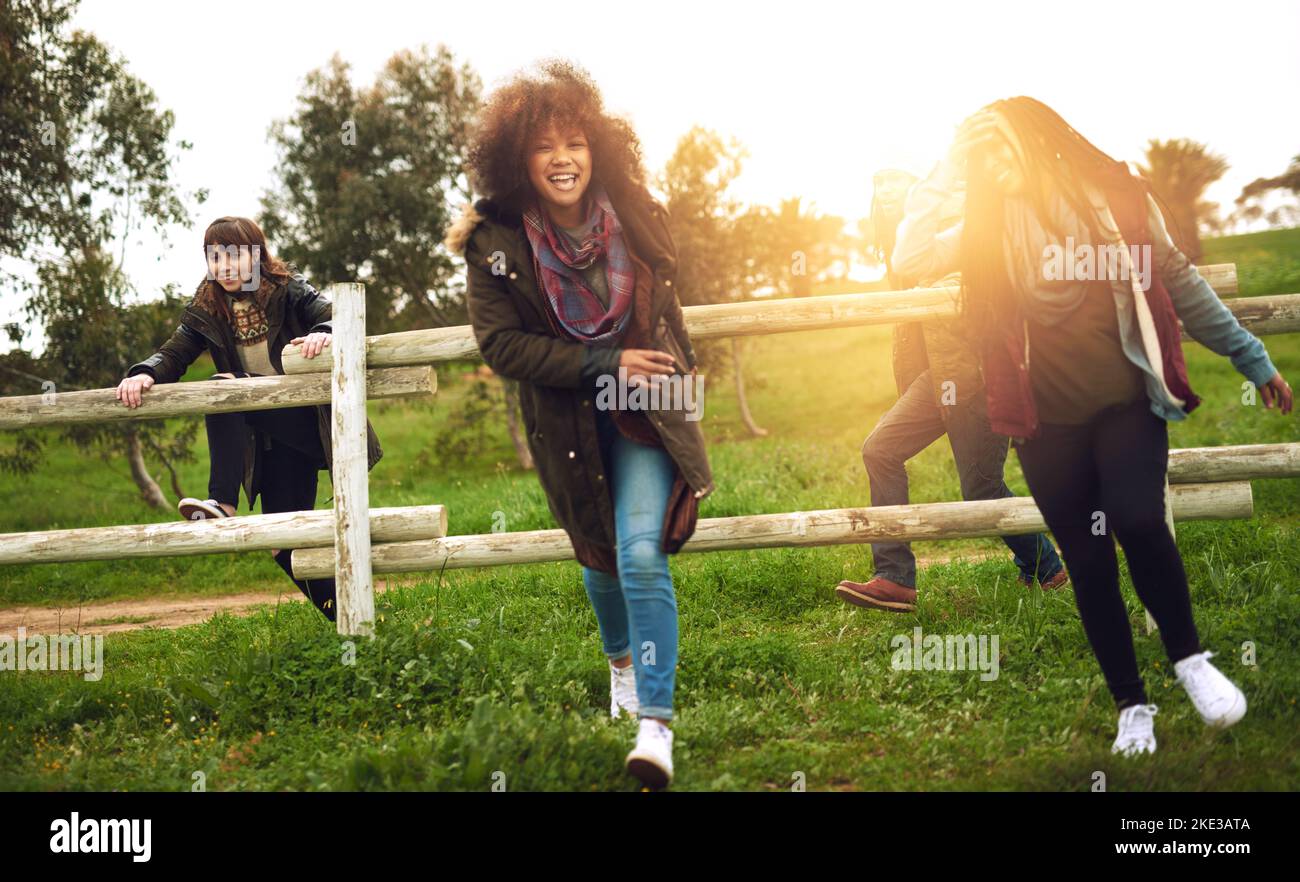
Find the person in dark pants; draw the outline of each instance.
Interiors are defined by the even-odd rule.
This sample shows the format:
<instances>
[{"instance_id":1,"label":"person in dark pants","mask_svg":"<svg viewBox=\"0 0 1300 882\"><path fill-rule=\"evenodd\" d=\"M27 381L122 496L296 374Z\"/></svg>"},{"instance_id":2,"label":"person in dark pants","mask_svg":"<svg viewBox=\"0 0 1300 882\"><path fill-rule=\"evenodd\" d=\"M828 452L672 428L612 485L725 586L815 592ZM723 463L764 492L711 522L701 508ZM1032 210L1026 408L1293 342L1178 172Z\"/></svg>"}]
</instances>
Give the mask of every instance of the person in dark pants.
<instances>
[{"instance_id":1,"label":"person in dark pants","mask_svg":"<svg viewBox=\"0 0 1300 882\"><path fill-rule=\"evenodd\" d=\"M1017 446L1025 477L1081 585L1118 585L1119 571L1112 533L1124 550L1136 592L1158 625L1169 657L1175 661L1191 657L1201 651L1182 562L1165 518L1165 484L1168 456L1168 430L1166 422L1152 412L1144 395L1128 403L1105 407L1090 422L1081 424L1043 423L1039 436ZM1098 661L1119 707L1132 707L1147 703L1132 640L1115 640L1112 635L1129 632L1129 613L1117 589L1076 594L1080 617L1090 641L1098 648ZM1098 529L1097 512L1106 513L1105 529ZM1153 590L1163 584L1168 590Z\"/></svg>"},{"instance_id":2,"label":"person in dark pants","mask_svg":"<svg viewBox=\"0 0 1300 882\"><path fill-rule=\"evenodd\" d=\"M330 343L332 304L303 278L270 254L260 227L248 218L221 217L205 231L204 248L208 271L171 338L151 357L130 367L116 392L126 407L139 407L143 396L154 384L177 382L206 348L218 370L215 380L284 374L280 353L287 344L299 344L304 358L318 358ZM332 467L329 405L205 415L210 455L209 499L183 498L177 507L187 520L234 517L242 484L250 511L261 495L263 514L313 510L319 470ZM330 621L335 620L335 587L333 579L293 580L297 586ZM368 468L383 456L378 440L368 423ZM272 556L291 579L291 549L275 549Z\"/></svg>"},{"instance_id":3,"label":"person in dark pants","mask_svg":"<svg viewBox=\"0 0 1300 882\"><path fill-rule=\"evenodd\" d=\"M988 417L994 430L1014 440L1027 483L1070 568L1080 620L1120 715L1112 752L1129 755L1155 752L1154 715L1138 669L1128 611L1121 593L1115 542L1122 546L1136 593L1157 624L1172 670L1206 725L1223 729L1241 720L1248 706L1243 692L1210 661L1197 636L1186 571L1167 520L1168 421L1185 419L1200 401L1191 388L1180 340L1182 331L1224 357L1257 388L1266 407L1290 413L1294 395L1261 342L1242 325L1172 241L1148 183L1092 144L1045 104L1024 96L995 102L963 122L945 160L909 194L893 257L901 272L931 275L960 270L963 281L963 319L981 340ZM956 192L964 194L962 224L942 230L939 208Z\"/></svg>"},{"instance_id":4,"label":"person in dark pants","mask_svg":"<svg viewBox=\"0 0 1300 882\"><path fill-rule=\"evenodd\" d=\"M273 410L224 413L205 415L210 461L209 497L214 501L237 500L243 475L244 440L250 429L259 430L269 441L263 451L264 474L261 489L262 513L270 514L311 510L315 508L319 470L325 467L325 453L320 440L314 407L295 407ZM273 551L274 559L306 597L331 621L335 621L335 579L300 579L294 578L291 567L291 549ZM229 506L232 513L236 505L230 501Z\"/></svg>"},{"instance_id":5,"label":"person in dark pants","mask_svg":"<svg viewBox=\"0 0 1300 882\"><path fill-rule=\"evenodd\" d=\"M862 455L870 480L872 507L909 504L908 478L905 463L946 434L959 475L962 496L966 501L1008 498L1015 495L1003 480L1008 448L1007 439L991 431L982 397L946 406L936 404L932 371L928 369L916 378L895 405L882 417L863 445ZM842 582L837 593L849 602L868 607L905 611L915 609L916 561L908 543L899 542L872 543L876 585ZM1068 582L1068 575L1050 539L1042 533L1002 537L1012 554L1022 584L1040 583L1044 589L1056 589ZM879 584L890 581L898 588Z\"/></svg>"},{"instance_id":6,"label":"person in dark pants","mask_svg":"<svg viewBox=\"0 0 1300 882\"><path fill-rule=\"evenodd\" d=\"M893 368L901 397L883 416L862 446L862 458L869 475L872 507L909 504L906 462L946 434L959 475L962 497L967 500L998 499L1014 496L1003 478L1009 442L992 431L987 417L977 352L954 319L902 325L895 328ZM907 542L872 543L874 575L867 583L843 580L835 589L838 598L856 606L898 612L915 611L916 559ZM884 169L875 174L871 216L877 246L894 289L908 288L911 283L892 270L891 253L906 191L917 178L902 170ZM1046 590L1062 586L1069 578L1050 540L1042 533L1005 537L1024 585L1041 584ZM945 277L934 284L952 284Z\"/></svg>"}]
</instances>

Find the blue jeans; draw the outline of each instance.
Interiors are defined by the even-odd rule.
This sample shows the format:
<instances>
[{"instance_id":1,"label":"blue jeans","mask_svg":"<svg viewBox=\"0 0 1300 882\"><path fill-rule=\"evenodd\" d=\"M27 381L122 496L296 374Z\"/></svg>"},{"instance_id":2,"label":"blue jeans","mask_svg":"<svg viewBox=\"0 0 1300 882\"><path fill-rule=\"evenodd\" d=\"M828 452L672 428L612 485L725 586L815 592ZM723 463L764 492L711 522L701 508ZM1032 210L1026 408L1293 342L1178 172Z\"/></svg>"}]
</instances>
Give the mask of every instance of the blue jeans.
<instances>
[{"instance_id":1,"label":"blue jeans","mask_svg":"<svg viewBox=\"0 0 1300 882\"><path fill-rule=\"evenodd\" d=\"M598 622L604 652L611 661L632 655L641 717L671 719L678 645L678 623L674 588L661 539L669 495L675 475L675 467L667 451L639 444L619 435L609 416L598 410L597 419L606 455L606 472L610 481L615 518L618 577L583 566L583 581Z\"/></svg>"},{"instance_id":2,"label":"blue jeans","mask_svg":"<svg viewBox=\"0 0 1300 882\"><path fill-rule=\"evenodd\" d=\"M928 369L916 377L896 403L883 415L863 446L862 453L870 480L872 506L904 505L910 501L905 463L946 433L959 475L963 499L982 500L1013 497L1003 478L1009 439L994 433L988 423L983 392L963 404L947 406L946 413L934 399L932 373ZM1043 533L1002 537L1022 577L1034 582L1052 579L1064 567L1053 545ZM907 542L872 543L875 574L912 589L916 583L916 561Z\"/></svg>"}]
</instances>

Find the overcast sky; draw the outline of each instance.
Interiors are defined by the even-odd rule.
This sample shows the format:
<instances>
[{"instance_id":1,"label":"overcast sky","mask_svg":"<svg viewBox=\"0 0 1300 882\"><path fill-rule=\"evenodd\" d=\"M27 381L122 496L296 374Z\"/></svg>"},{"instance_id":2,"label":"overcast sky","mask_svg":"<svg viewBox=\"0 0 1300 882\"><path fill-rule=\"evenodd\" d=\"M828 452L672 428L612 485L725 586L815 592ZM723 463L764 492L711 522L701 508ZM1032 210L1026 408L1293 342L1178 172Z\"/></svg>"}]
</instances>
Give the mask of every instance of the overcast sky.
<instances>
[{"instance_id":1,"label":"overcast sky","mask_svg":"<svg viewBox=\"0 0 1300 882\"><path fill-rule=\"evenodd\" d=\"M172 0L84 0L75 22L115 48L176 116L175 135L194 144L177 167L177 181L185 191L205 186L211 193L191 229L173 229L169 249L151 238L131 246L126 266L142 297L151 297L169 280L189 289L202 271L200 237L207 220L225 214L256 215L276 158L265 137L270 123L291 113L305 74L338 53L352 65L356 82L368 84L395 50L442 43L477 70L487 86L539 57L563 55L587 67L602 87L609 107L630 117L643 141L650 171L661 168L679 137L697 122L740 140L750 153L735 193L744 201L771 203L793 195L851 219L868 213L871 170L886 165L928 169L963 117L995 98L1027 93L1046 101L1101 148L1122 159L1139 159L1148 138L1190 137L1228 158L1232 168L1208 195L1226 206L1252 178L1280 173L1300 148L1300 114L1295 103L1300 79L1300 4L1293 2L1094 2L1070 4L889 2L587 2L277 2L201 4ZM14 319L21 303L11 294L0 297L0 322ZM213 110L238 105L235 118Z\"/></svg>"}]
</instances>

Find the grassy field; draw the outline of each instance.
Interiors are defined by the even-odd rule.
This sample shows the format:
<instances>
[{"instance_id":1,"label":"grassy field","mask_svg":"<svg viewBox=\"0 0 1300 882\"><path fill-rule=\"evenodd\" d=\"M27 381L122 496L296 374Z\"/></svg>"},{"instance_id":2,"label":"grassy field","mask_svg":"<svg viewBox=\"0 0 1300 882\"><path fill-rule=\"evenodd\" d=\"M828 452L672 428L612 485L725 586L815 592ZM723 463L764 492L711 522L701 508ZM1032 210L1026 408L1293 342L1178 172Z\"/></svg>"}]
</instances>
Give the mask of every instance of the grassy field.
<instances>
[{"instance_id":1,"label":"grassy field","mask_svg":"<svg viewBox=\"0 0 1300 882\"><path fill-rule=\"evenodd\" d=\"M1025 591L1000 541L919 544L922 557L994 553L923 568L918 613L899 617L848 609L830 594L838 579L871 575L867 547L687 555L673 559L682 631L677 698L677 789L788 789L801 778L809 789L1087 789L1100 769L1113 789L1296 789L1300 784L1296 697L1300 692L1300 480L1255 481L1256 517L1248 522L1187 523L1178 528L1203 642L1250 697L1247 719L1225 734L1207 733L1172 676L1157 636L1141 633L1142 611L1128 583L1124 589L1151 698L1160 707L1157 756L1124 762L1109 755L1115 714L1068 592ZM106 639L104 679L91 683L72 673L0 673L0 787L8 789L188 789L199 771L210 789L488 789L502 772L507 789L633 789L621 766L634 729L607 719L607 675L576 563L407 576L379 599L378 637L355 647L355 663L330 625L304 604L281 604L243 619L226 616L176 631L145 630ZM708 385L706 429L719 490L702 507L703 517L862 505L870 500L860 444L893 398L887 327L759 338L746 343L751 408L770 436L747 437L728 382ZM440 370L441 393L429 402L370 404L387 455L370 475L373 506L445 502L453 533L489 532L497 511L511 531L553 526L534 475L517 469L503 429L467 463L441 463L433 439L466 398L468 365ZM267 585L298 593L266 554L10 568L0 569L0 606L33 603L69 608L97 599L226 593ZM7 478L1 532L165 520L141 504L122 462L102 462L52 440L47 463L20 483ZM1300 440L1300 422L1241 403L1241 379L1226 361L1189 344L1189 369L1204 403L1191 419L1172 428L1173 447ZM977 673L892 671L890 639L920 626L926 633L998 635L1001 676L987 683ZM1300 230L1212 240L1204 262L1237 261L1244 295L1300 292ZM913 502L960 498L947 444L941 441L911 463ZM1283 373L1300 376L1300 334L1265 340ZM207 454L200 444L198 462L181 470L186 493L203 494ZM1007 480L1025 492L1013 454ZM1255 644L1255 665L1240 662L1245 642Z\"/></svg>"}]
</instances>

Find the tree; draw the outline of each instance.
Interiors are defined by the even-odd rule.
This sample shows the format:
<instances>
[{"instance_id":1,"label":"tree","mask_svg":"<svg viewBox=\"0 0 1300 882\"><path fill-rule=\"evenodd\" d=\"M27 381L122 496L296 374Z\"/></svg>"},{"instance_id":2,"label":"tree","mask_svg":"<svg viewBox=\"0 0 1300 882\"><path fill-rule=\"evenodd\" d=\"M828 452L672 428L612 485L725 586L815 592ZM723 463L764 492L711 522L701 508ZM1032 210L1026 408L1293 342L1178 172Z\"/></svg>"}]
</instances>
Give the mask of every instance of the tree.
<instances>
[{"instance_id":1,"label":"tree","mask_svg":"<svg viewBox=\"0 0 1300 882\"><path fill-rule=\"evenodd\" d=\"M758 226L743 224L740 206L727 192L741 170L745 151L734 139L725 140L715 132L696 126L681 138L659 178L660 187L667 197L666 205L677 250L677 289L683 305L718 303L747 298L753 291L753 267L762 260ZM722 373L730 369L734 378L741 419L751 433L759 437L768 433L755 422L746 399L741 342L733 337L725 345L703 340L695 346L702 367Z\"/></svg>"},{"instance_id":2,"label":"tree","mask_svg":"<svg viewBox=\"0 0 1300 882\"><path fill-rule=\"evenodd\" d=\"M47 349L20 377L10 367L8 383L41 384L30 392L57 395L60 390L114 386L135 354L156 344L168 328L159 327L158 307L127 307L132 288L122 269L129 235L148 224L161 234L171 224L189 222L188 210L170 178L177 151L190 145L171 141L173 114L159 108L153 90L129 73L123 61L92 35L70 29L69 21L77 3L66 0L24 0L0 6L4 25L0 63L2 143L6 145L6 161L0 179L0 204L7 208L0 226L0 252L34 269L34 280L17 276L10 281L31 293L26 312L28 321L43 328ZM105 456L125 455L144 500L157 507L167 503L143 461L146 448L165 459L188 456L195 425L169 432L162 422L132 422L71 427L62 433L80 446L97 446ZM0 453L0 465L21 471L35 467L40 443L19 435L12 453ZM162 307L175 310L179 301L171 294ZM22 329L11 329L10 339L21 340Z\"/></svg>"},{"instance_id":3,"label":"tree","mask_svg":"<svg viewBox=\"0 0 1300 882\"><path fill-rule=\"evenodd\" d=\"M1175 245L1192 261L1199 261L1202 255L1200 229L1203 222L1212 226L1219 207L1202 199L1206 188L1226 172L1229 166L1223 157L1210 153L1206 146L1188 139L1159 140L1151 139L1146 150L1147 163L1139 167L1166 208Z\"/></svg>"},{"instance_id":4,"label":"tree","mask_svg":"<svg viewBox=\"0 0 1300 882\"><path fill-rule=\"evenodd\" d=\"M262 226L284 257L321 282L349 280L366 284L368 323L371 333L464 323L467 319L460 271L440 242L457 205L471 197L464 169L469 128L480 101L481 81L468 65L458 65L445 46L432 53L423 48L394 54L372 86L358 90L352 86L349 67L336 55L327 67L309 73L294 115L273 125L270 136L279 149L276 184L263 196Z\"/></svg>"},{"instance_id":5,"label":"tree","mask_svg":"<svg viewBox=\"0 0 1300 882\"><path fill-rule=\"evenodd\" d=\"M741 218L741 224L750 228L747 238L753 243L750 262L750 281L756 288L768 286L786 297L804 297L814 295L816 283L830 279L848 262L850 242L844 232L845 224L840 217L820 214L813 205L804 206L799 196L782 200L775 212L761 207L752 208Z\"/></svg>"},{"instance_id":6,"label":"tree","mask_svg":"<svg viewBox=\"0 0 1300 882\"><path fill-rule=\"evenodd\" d=\"M1295 195L1300 195L1300 155L1293 157L1287 169L1280 176L1269 178L1258 178L1246 185L1235 201L1234 219L1254 220L1265 216L1271 225L1293 224L1300 213L1300 206L1292 205L1280 206L1266 213L1261 202L1269 194L1278 190L1288 191Z\"/></svg>"},{"instance_id":7,"label":"tree","mask_svg":"<svg viewBox=\"0 0 1300 882\"><path fill-rule=\"evenodd\" d=\"M734 234L742 208L727 192L740 173L745 152L735 140L725 140L716 133L697 126L681 137L658 180L659 188L665 195L672 233L677 247L677 268L679 295L684 306L725 302L746 296L739 286L747 257L746 248Z\"/></svg>"},{"instance_id":8,"label":"tree","mask_svg":"<svg viewBox=\"0 0 1300 882\"><path fill-rule=\"evenodd\" d=\"M1249 198L1270 190L1285 189L1300 196L1300 153L1291 159L1291 161L1287 169L1279 176L1272 178L1259 178L1244 187L1242 193L1243 197Z\"/></svg>"}]
</instances>

